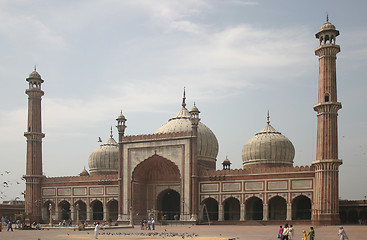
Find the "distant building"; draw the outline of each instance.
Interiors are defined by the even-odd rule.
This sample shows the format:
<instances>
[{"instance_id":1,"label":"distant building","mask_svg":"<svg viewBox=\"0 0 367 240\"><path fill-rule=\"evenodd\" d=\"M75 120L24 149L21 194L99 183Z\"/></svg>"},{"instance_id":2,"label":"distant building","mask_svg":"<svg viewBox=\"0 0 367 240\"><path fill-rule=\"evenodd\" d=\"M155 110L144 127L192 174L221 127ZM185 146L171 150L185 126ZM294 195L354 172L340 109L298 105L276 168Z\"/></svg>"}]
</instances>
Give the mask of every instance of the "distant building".
<instances>
[{"instance_id":1,"label":"distant building","mask_svg":"<svg viewBox=\"0 0 367 240\"><path fill-rule=\"evenodd\" d=\"M338 157L338 140L337 113L341 106L337 99L336 76L336 56L341 48L335 42L339 32L334 25L327 21L316 35L320 44L314 52L319 58L319 72L318 103L313 107L317 114L317 142L316 159L310 162L311 166L294 166L295 149L291 141L270 125L269 114L265 127L244 145L242 153L243 169L230 169L230 162L227 158L223 163L223 170L216 170L218 143L216 136L208 127L201 122L199 109L194 105L190 111L186 107L186 98L184 93L181 108L176 115L154 133L145 135L125 136L126 118L122 113L117 117L118 141L113 140L112 131L109 140L91 153L89 160L89 173L85 168L79 176L65 177L45 177L42 173L42 138L46 136L42 133L41 114L41 99L44 94L40 87L44 81L36 70L28 76L29 87L26 91L28 98L28 128L24 135L27 139L26 194L26 214L34 221L49 221L50 214L54 220L68 219L132 221L153 217L166 220L177 219L186 222L211 221L270 221L279 220L286 221L305 220L312 221L316 224L339 224L339 166L343 163Z\"/></svg>"},{"instance_id":2,"label":"distant building","mask_svg":"<svg viewBox=\"0 0 367 240\"><path fill-rule=\"evenodd\" d=\"M18 219L22 220L23 219L22 217L24 213L25 203L24 201L16 200L11 200L9 201L3 201L2 205L1 203L0 206L0 218L3 217L4 217L13 221Z\"/></svg>"}]
</instances>

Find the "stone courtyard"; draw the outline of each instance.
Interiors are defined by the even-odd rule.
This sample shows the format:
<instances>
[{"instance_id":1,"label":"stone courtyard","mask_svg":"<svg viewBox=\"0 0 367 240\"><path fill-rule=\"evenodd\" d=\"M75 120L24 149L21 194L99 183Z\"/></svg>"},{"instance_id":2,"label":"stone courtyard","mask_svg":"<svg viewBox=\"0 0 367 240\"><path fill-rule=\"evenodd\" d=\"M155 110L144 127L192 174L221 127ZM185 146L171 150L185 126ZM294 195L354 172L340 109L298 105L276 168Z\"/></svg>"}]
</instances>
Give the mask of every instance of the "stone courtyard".
<instances>
[{"instance_id":1,"label":"stone courtyard","mask_svg":"<svg viewBox=\"0 0 367 240\"><path fill-rule=\"evenodd\" d=\"M256 226L226 225L197 225L189 226L185 225L171 226L157 226L155 231L144 230L140 230L140 226L137 225L133 228L118 228L101 230L98 239L112 240L119 239L170 239L175 240L179 239L212 240L225 240L230 239L253 240L266 240L277 239L276 235L279 226L273 225L264 226L260 225ZM94 231L90 229L85 231L74 231L73 228L55 228L47 230L14 230L14 232L8 232L6 231L0 232L0 239L22 240L26 239L33 240L75 240L94 239ZM339 239L337 234L338 230L338 226L315 226L316 240L335 240ZM350 240L358 240L367 239L367 225L345 225L344 227L348 235ZM302 230L308 230L310 226L302 225L295 225L295 234L293 239L300 240L302 236Z\"/></svg>"}]
</instances>

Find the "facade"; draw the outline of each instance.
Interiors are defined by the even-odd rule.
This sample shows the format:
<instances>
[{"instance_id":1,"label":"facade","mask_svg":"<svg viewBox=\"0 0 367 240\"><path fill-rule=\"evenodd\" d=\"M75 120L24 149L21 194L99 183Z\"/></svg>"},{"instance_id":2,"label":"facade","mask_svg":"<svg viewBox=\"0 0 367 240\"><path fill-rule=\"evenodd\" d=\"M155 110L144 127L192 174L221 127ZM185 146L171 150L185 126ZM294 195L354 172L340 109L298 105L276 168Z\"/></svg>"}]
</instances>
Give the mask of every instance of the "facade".
<instances>
[{"instance_id":1,"label":"facade","mask_svg":"<svg viewBox=\"0 0 367 240\"><path fill-rule=\"evenodd\" d=\"M79 176L65 177L46 177L42 175L42 140L41 117L42 77L34 70L27 79L30 88L25 91L29 97L27 143L26 202L25 211L30 220L48 222L51 218L57 221L65 219L94 221L98 220L130 222L153 217L159 220L179 220L185 222L216 221L273 221L280 220L295 221L301 220L312 221L316 224L338 224L339 218L338 168L343 163L338 158L337 111L341 108L341 103L337 101L336 80L336 55L341 49L334 41L339 34L334 25L327 21L316 35L321 45L314 52L319 58L319 72L318 103L313 107L317 114L317 145L316 160L310 160L311 166L294 166L295 149L291 141L271 126L269 116L264 128L245 144L242 151L243 169L230 169L231 162L226 158L223 162L223 170L216 170L218 142L214 133L201 122L199 109L194 105L191 110L187 110L185 92L179 112L153 134L130 136L125 135L127 118L121 113L117 118L118 141L113 140L112 131L109 140L91 153L89 160L89 173L85 168Z\"/></svg>"}]
</instances>

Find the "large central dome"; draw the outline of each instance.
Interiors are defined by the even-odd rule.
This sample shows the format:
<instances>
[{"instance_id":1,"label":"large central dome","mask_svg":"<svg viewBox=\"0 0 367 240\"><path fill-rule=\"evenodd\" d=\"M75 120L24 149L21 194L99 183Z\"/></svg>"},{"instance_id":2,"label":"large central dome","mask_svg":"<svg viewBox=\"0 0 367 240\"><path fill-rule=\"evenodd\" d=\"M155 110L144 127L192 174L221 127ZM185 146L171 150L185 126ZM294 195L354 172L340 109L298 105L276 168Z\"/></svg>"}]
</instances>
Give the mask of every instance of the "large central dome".
<instances>
[{"instance_id":1,"label":"large central dome","mask_svg":"<svg viewBox=\"0 0 367 240\"><path fill-rule=\"evenodd\" d=\"M198 145L198 159L200 167L206 169L215 169L216 165L216 159L218 152L218 142L216 137L212 131L205 125L201 122L199 122L198 129L198 137L197 141ZM181 110L172 118L164 125L157 130L156 133L162 133L185 132L191 132L192 128L192 125L190 120L191 116L190 112L186 109L185 96L184 94Z\"/></svg>"}]
</instances>

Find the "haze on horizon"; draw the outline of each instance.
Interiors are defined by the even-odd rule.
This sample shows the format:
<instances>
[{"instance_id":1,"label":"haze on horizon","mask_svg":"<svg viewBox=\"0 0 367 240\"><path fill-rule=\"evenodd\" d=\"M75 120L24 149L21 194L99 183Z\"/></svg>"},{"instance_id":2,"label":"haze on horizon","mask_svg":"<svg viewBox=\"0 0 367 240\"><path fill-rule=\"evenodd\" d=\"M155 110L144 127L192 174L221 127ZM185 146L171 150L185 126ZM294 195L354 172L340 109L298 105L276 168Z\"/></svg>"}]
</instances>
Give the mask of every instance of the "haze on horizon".
<instances>
[{"instance_id":1,"label":"haze on horizon","mask_svg":"<svg viewBox=\"0 0 367 240\"><path fill-rule=\"evenodd\" d=\"M318 45L315 34L326 20L326 12L340 33L336 41L341 47L337 62L338 99L343 107L339 112L339 158L344 161L340 169L340 198L345 199L364 199L367 193L363 186L367 184L367 137L366 111L362 104L367 101L365 75L367 52L366 1L315 1L266 0L252 1L230 0L159 0L155 1L137 0L21 1L0 1L0 46L2 54L0 68L1 84L0 131L1 161L0 180L9 182L9 186L1 185L0 201L19 198L26 187L21 178L25 171L26 139L23 135L27 125L27 97L24 91L28 86L25 80L35 65L45 81L41 88L46 92L42 102L43 131L46 135L43 142L43 171L46 176L63 176L78 175L88 164L89 154L99 146L98 137L106 141L121 109L128 120L126 135L152 134L178 112L181 106L183 88L186 87L187 107L191 108L194 102L201 112L200 118L215 134L219 142L217 168L221 169L221 163L228 156L234 168L242 168L241 154L243 145L266 125L266 113L269 109L271 125L291 140L296 150L294 166L310 165L315 158L316 144L316 113L312 108L317 102L318 60L313 51ZM117 139L117 130L113 127L113 135Z\"/></svg>"}]
</instances>

